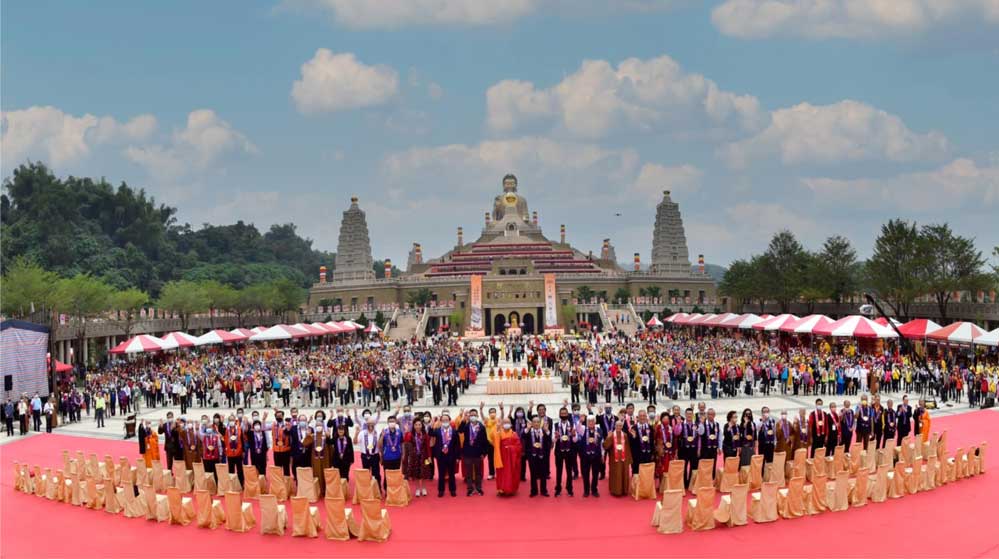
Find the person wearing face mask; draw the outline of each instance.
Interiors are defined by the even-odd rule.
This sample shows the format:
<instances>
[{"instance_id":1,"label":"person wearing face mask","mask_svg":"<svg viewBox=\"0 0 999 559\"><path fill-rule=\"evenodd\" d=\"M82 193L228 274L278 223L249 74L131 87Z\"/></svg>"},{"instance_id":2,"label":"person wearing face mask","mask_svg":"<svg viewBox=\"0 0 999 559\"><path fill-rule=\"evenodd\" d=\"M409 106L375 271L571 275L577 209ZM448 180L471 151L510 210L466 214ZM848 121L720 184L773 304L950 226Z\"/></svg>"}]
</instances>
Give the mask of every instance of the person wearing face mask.
<instances>
[{"instance_id":1,"label":"person wearing face mask","mask_svg":"<svg viewBox=\"0 0 999 559\"><path fill-rule=\"evenodd\" d=\"M788 459L793 457L793 427L788 419L786 410L782 410L780 414L780 418L777 422L776 427L776 439L775 452L784 452L788 463L790 460Z\"/></svg>"},{"instance_id":2,"label":"person wearing face mask","mask_svg":"<svg viewBox=\"0 0 999 559\"><path fill-rule=\"evenodd\" d=\"M732 410L726 414L726 423L723 429L723 434L722 451L724 458L736 457L741 446L741 430L737 422L738 415L736 411Z\"/></svg>"},{"instance_id":3,"label":"person wearing face mask","mask_svg":"<svg viewBox=\"0 0 999 559\"><path fill-rule=\"evenodd\" d=\"M432 479L433 474L432 448L430 435L426 428L422 417L417 417L413 422L411 430L404 433L403 446L403 456L402 460L404 477L416 484L415 496L427 496L424 481Z\"/></svg>"},{"instance_id":4,"label":"person wearing face mask","mask_svg":"<svg viewBox=\"0 0 999 559\"><path fill-rule=\"evenodd\" d=\"M530 428L526 430L523 436L522 444L526 450L531 479L531 497L535 497L540 493L543 497L548 497L547 482L550 456L552 445L551 432L545 429L540 415L533 418Z\"/></svg>"},{"instance_id":5,"label":"person wearing face mask","mask_svg":"<svg viewBox=\"0 0 999 559\"><path fill-rule=\"evenodd\" d=\"M241 425L234 416L230 416L226 425L224 433L225 439L225 455L229 473L236 473L242 487L244 480L244 474L241 466L242 464L244 451L243 444L243 434Z\"/></svg>"},{"instance_id":6,"label":"person wearing face mask","mask_svg":"<svg viewBox=\"0 0 999 559\"><path fill-rule=\"evenodd\" d=\"M710 460L712 463L711 471L713 480L716 476L717 467L715 468L721 435L721 429L715 419L715 410L708 407L706 415L698 427L700 439L699 444L699 460Z\"/></svg>"},{"instance_id":7,"label":"person wearing face mask","mask_svg":"<svg viewBox=\"0 0 999 559\"><path fill-rule=\"evenodd\" d=\"M308 418L303 414L298 417L298 425L292 430L291 443L292 452L291 450L293 468L292 475L297 481L297 472L298 468L311 467L311 455L315 440L313 432L308 423Z\"/></svg>"},{"instance_id":8,"label":"person wearing face mask","mask_svg":"<svg viewBox=\"0 0 999 559\"><path fill-rule=\"evenodd\" d=\"M474 410L463 412L463 420L459 426L458 431L464 441L461 448L462 470L467 489L467 496L477 493L483 496L482 483L483 471L482 459L488 452L488 435L485 428L480 422L479 414Z\"/></svg>"},{"instance_id":9,"label":"person wearing face mask","mask_svg":"<svg viewBox=\"0 0 999 559\"><path fill-rule=\"evenodd\" d=\"M491 431L489 439L492 446L492 461L496 468L496 480L497 494L503 496L510 496L515 495L519 487L523 449L520 437L514 429L513 424L509 418L505 418L501 428Z\"/></svg>"},{"instance_id":10,"label":"person wearing face mask","mask_svg":"<svg viewBox=\"0 0 999 559\"><path fill-rule=\"evenodd\" d=\"M273 457L274 465L282 468L284 477L290 476L291 472L290 468L291 460L292 438L292 422L285 420L283 411L275 409L275 420L270 423L266 423L266 412L264 416L263 429L271 433L270 442L273 448Z\"/></svg>"},{"instance_id":11,"label":"person wearing face mask","mask_svg":"<svg viewBox=\"0 0 999 559\"><path fill-rule=\"evenodd\" d=\"M743 412L740 422L740 431L742 435L742 445L740 449L740 467L747 467L751 465L751 457L755 454L757 441L757 431L751 410L747 407Z\"/></svg>"},{"instance_id":12,"label":"person wearing face mask","mask_svg":"<svg viewBox=\"0 0 999 559\"><path fill-rule=\"evenodd\" d=\"M369 415L364 423L364 427L359 426L357 427L353 441L355 445L360 445L362 466L372 472L373 478L381 485L381 480L380 455L381 443L375 428L375 420Z\"/></svg>"},{"instance_id":13,"label":"person wearing face mask","mask_svg":"<svg viewBox=\"0 0 999 559\"><path fill-rule=\"evenodd\" d=\"M214 477L217 483L216 465L219 461L222 455L221 447L222 443L220 435L216 432L214 424L209 424L206 428L203 436L202 455L202 461L207 472Z\"/></svg>"},{"instance_id":14,"label":"person wearing face mask","mask_svg":"<svg viewBox=\"0 0 999 559\"><path fill-rule=\"evenodd\" d=\"M396 416L392 416L388 418L388 425L382 432L379 442L382 458L383 469L387 472L389 470L401 469L403 434L398 425ZM387 474L383 479L383 487L387 482Z\"/></svg>"},{"instance_id":15,"label":"person wearing face mask","mask_svg":"<svg viewBox=\"0 0 999 559\"><path fill-rule=\"evenodd\" d=\"M349 481L349 476L350 470L354 461L354 452L352 440L349 435L349 431L345 425L339 425L335 427L336 431L331 444L331 465L338 470L342 479Z\"/></svg>"},{"instance_id":16,"label":"person wearing face mask","mask_svg":"<svg viewBox=\"0 0 999 559\"><path fill-rule=\"evenodd\" d=\"M849 400L845 400L840 415L840 442L844 447L844 449L848 451L852 443L855 420L855 413L851 405Z\"/></svg>"},{"instance_id":17,"label":"person wearing face mask","mask_svg":"<svg viewBox=\"0 0 999 559\"><path fill-rule=\"evenodd\" d=\"M153 463L158 462L160 457L159 450L159 438L157 432L151 428L150 420L146 419L140 425L137 431L139 446L139 452L143 457L145 462L146 468L152 468Z\"/></svg>"},{"instance_id":18,"label":"person wearing face mask","mask_svg":"<svg viewBox=\"0 0 999 559\"><path fill-rule=\"evenodd\" d=\"M776 423L770 416L770 409L765 405L761 411L762 415L757 432L759 451L764 457L764 464L772 463L777 441L777 436Z\"/></svg>"},{"instance_id":19,"label":"person wearing face mask","mask_svg":"<svg viewBox=\"0 0 999 559\"><path fill-rule=\"evenodd\" d=\"M596 417L591 415L587 417L583 428L577 442L582 475L583 497L599 497L598 486L598 479L603 469L603 449L604 439L603 434L596 421Z\"/></svg>"},{"instance_id":20,"label":"person wearing face mask","mask_svg":"<svg viewBox=\"0 0 999 559\"><path fill-rule=\"evenodd\" d=\"M526 415L526 411L521 407L517 407L510 418L514 432L518 435L522 437L529 425L529 420ZM520 472L520 481L525 483L527 472L527 453L523 451L521 455Z\"/></svg>"},{"instance_id":21,"label":"person wearing face mask","mask_svg":"<svg viewBox=\"0 0 999 559\"><path fill-rule=\"evenodd\" d=\"M554 447L556 474L555 497L561 496L564 469L565 485L568 496L573 496L573 470L572 465L576 460L577 431L573 425L567 409L562 407L559 412L559 420L554 426Z\"/></svg>"},{"instance_id":22,"label":"person wearing face mask","mask_svg":"<svg viewBox=\"0 0 999 559\"><path fill-rule=\"evenodd\" d=\"M825 447L827 456L833 456L836 447L840 442L840 429L841 419L840 415L837 411L835 402L831 401L829 405L827 414L828 428Z\"/></svg>"},{"instance_id":23,"label":"person wearing face mask","mask_svg":"<svg viewBox=\"0 0 999 559\"><path fill-rule=\"evenodd\" d=\"M330 467L331 463L331 450L328 442L325 424L317 418L313 430L314 434L313 441L313 445L310 455L314 479L320 480L320 499L325 498L325 478L324 470Z\"/></svg>"},{"instance_id":24,"label":"person wearing face mask","mask_svg":"<svg viewBox=\"0 0 999 559\"><path fill-rule=\"evenodd\" d=\"M485 416L484 425L488 435L487 440L487 451L488 475L487 479L492 480L495 475L495 450L492 445L493 435L499 428L496 408L489 408L488 412L488 416ZM503 402L499 403L499 417L503 417ZM482 411L484 406L484 402L480 402L479 411L479 416L483 417Z\"/></svg>"},{"instance_id":25,"label":"person wearing face mask","mask_svg":"<svg viewBox=\"0 0 999 559\"><path fill-rule=\"evenodd\" d=\"M256 468L258 473L262 475L266 475L268 444L266 434L264 433L261 421L259 419L252 422L251 433L248 439L248 454L251 464Z\"/></svg>"},{"instance_id":26,"label":"person wearing face mask","mask_svg":"<svg viewBox=\"0 0 999 559\"><path fill-rule=\"evenodd\" d=\"M180 429L178 423L174 421L174 416L172 412L168 412L166 422L161 420L158 429L158 433L164 436L164 448L167 458L167 468L172 470L174 460L183 460L183 453L180 441Z\"/></svg>"},{"instance_id":27,"label":"person wearing face mask","mask_svg":"<svg viewBox=\"0 0 999 559\"><path fill-rule=\"evenodd\" d=\"M793 437L793 451L803 448L806 450L810 448L811 442L808 420L805 408L799 408L797 417L794 422Z\"/></svg>"},{"instance_id":28,"label":"person wearing face mask","mask_svg":"<svg viewBox=\"0 0 999 559\"><path fill-rule=\"evenodd\" d=\"M649 423L647 412L644 410L639 410L636 423L630 427L629 434L631 438L630 447L633 459L631 464L632 470L632 474L637 474L639 469L640 464L653 462L654 445L652 427Z\"/></svg>"},{"instance_id":29,"label":"person wearing face mask","mask_svg":"<svg viewBox=\"0 0 999 559\"><path fill-rule=\"evenodd\" d=\"M868 397L866 395L862 396L860 404L855 411L856 421L856 441L862 444L862 448L866 449L871 435L874 419L874 411L868 404Z\"/></svg>"},{"instance_id":30,"label":"person wearing face mask","mask_svg":"<svg viewBox=\"0 0 999 559\"><path fill-rule=\"evenodd\" d=\"M460 442L457 433L451 423L449 414L443 413L431 432L433 439L434 456L437 463L438 473L438 498L443 497L446 483L452 497L456 497L456 482L455 478L456 462L460 453Z\"/></svg>"},{"instance_id":31,"label":"person wearing face mask","mask_svg":"<svg viewBox=\"0 0 999 559\"><path fill-rule=\"evenodd\" d=\"M821 398L815 400L815 410L810 413L808 421L811 443L809 457L814 459L814 454L816 449L825 447L826 437L829 430L827 415L823 409L823 402Z\"/></svg>"},{"instance_id":32,"label":"person wearing face mask","mask_svg":"<svg viewBox=\"0 0 999 559\"><path fill-rule=\"evenodd\" d=\"M612 406L609 404L605 404L604 409L604 413L598 416L598 425L601 429L601 433L608 434L613 431L615 423L617 419L614 414ZM606 471L606 460L600 472L600 478L601 480L605 479Z\"/></svg>"},{"instance_id":33,"label":"person wearing face mask","mask_svg":"<svg viewBox=\"0 0 999 559\"><path fill-rule=\"evenodd\" d=\"M624 496L628 494L631 477L631 457L629 435L623 431L624 423L621 419L615 423L614 429L606 438L603 444L604 448L608 455L609 472L608 477L608 491L613 496Z\"/></svg>"},{"instance_id":34,"label":"person wearing face mask","mask_svg":"<svg viewBox=\"0 0 999 559\"><path fill-rule=\"evenodd\" d=\"M185 427L181 436L181 442L184 455L185 469L190 470L193 468L192 463L201 462L202 449L201 448L201 440L196 428L195 421L190 422L185 422Z\"/></svg>"}]
</instances>

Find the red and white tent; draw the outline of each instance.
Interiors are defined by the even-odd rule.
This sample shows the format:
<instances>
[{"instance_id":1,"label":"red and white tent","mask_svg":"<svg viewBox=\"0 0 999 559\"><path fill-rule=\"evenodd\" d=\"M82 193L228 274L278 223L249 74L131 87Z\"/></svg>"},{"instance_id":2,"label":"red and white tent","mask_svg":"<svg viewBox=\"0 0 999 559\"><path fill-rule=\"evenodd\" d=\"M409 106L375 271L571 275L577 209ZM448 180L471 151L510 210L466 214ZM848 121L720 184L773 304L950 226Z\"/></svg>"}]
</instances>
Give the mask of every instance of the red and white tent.
<instances>
[{"instance_id":1,"label":"red and white tent","mask_svg":"<svg viewBox=\"0 0 999 559\"><path fill-rule=\"evenodd\" d=\"M208 332L197 338L197 345L207 345L233 343L245 340L249 336L246 336L219 329L216 329Z\"/></svg>"},{"instance_id":2,"label":"red and white tent","mask_svg":"<svg viewBox=\"0 0 999 559\"><path fill-rule=\"evenodd\" d=\"M774 331L778 330L783 326L793 321L797 321L798 317L792 314L780 314L752 325L752 328L756 330L769 331Z\"/></svg>"},{"instance_id":3,"label":"red and white tent","mask_svg":"<svg viewBox=\"0 0 999 559\"><path fill-rule=\"evenodd\" d=\"M812 332L814 335L838 337L871 338L897 338L898 334L890 328L879 324L874 321L859 315L851 315L831 323L815 327Z\"/></svg>"},{"instance_id":4,"label":"red and white tent","mask_svg":"<svg viewBox=\"0 0 999 559\"><path fill-rule=\"evenodd\" d=\"M700 325L716 327L721 325L725 321L734 317L737 317L738 315L731 313L725 313L716 315L709 319L703 321Z\"/></svg>"},{"instance_id":5,"label":"red and white tent","mask_svg":"<svg viewBox=\"0 0 999 559\"><path fill-rule=\"evenodd\" d=\"M899 332L905 337L909 339L924 339L931 333L941 328L941 326L933 321L928 319L914 319L898 327Z\"/></svg>"},{"instance_id":6,"label":"red and white tent","mask_svg":"<svg viewBox=\"0 0 999 559\"><path fill-rule=\"evenodd\" d=\"M755 325L760 323L770 318L769 315L757 315L750 313L740 320L736 327L740 329L752 329Z\"/></svg>"},{"instance_id":7,"label":"red and white tent","mask_svg":"<svg viewBox=\"0 0 999 559\"><path fill-rule=\"evenodd\" d=\"M289 325L279 324L266 329L253 335L250 339L252 341L265 341L295 339L306 337L311 334Z\"/></svg>"},{"instance_id":8,"label":"red and white tent","mask_svg":"<svg viewBox=\"0 0 999 559\"><path fill-rule=\"evenodd\" d=\"M688 313L678 312L665 319L665 322L670 323L679 322L690 315Z\"/></svg>"},{"instance_id":9,"label":"red and white tent","mask_svg":"<svg viewBox=\"0 0 999 559\"><path fill-rule=\"evenodd\" d=\"M163 340L154 336L142 334L125 341L110 350L109 353L116 354L125 354L151 352L173 349L177 347L176 343Z\"/></svg>"},{"instance_id":10,"label":"red and white tent","mask_svg":"<svg viewBox=\"0 0 999 559\"><path fill-rule=\"evenodd\" d=\"M363 330L364 328L365 327L355 322L350 320L347 320L342 322L341 321L341 325L347 326L352 328L356 330Z\"/></svg>"},{"instance_id":11,"label":"red and white tent","mask_svg":"<svg viewBox=\"0 0 999 559\"><path fill-rule=\"evenodd\" d=\"M688 315L677 318L673 323L685 325L690 323L690 321L697 319L705 315L699 313L688 314Z\"/></svg>"},{"instance_id":12,"label":"red and white tent","mask_svg":"<svg viewBox=\"0 0 999 559\"><path fill-rule=\"evenodd\" d=\"M235 335L241 336L243 340L249 339L255 332L249 329L243 328L237 328L230 331L229 333Z\"/></svg>"},{"instance_id":13,"label":"red and white tent","mask_svg":"<svg viewBox=\"0 0 999 559\"><path fill-rule=\"evenodd\" d=\"M663 327L663 322L655 315L647 321L646 325L648 328Z\"/></svg>"},{"instance_id":14,"label":"red and white tent","mask_svg":"<svg viewBox=\"0 0 999 559\"><path fill-rule=\"evenodd\" d=\"M373 322L371 322L364 330L365 333L370 333L368 334L376 333L380 333L382 330Z\"/></svg>"},{"instance_id":15,"label":"red and white tent","mask_svg":"<svg viewBox=\"0 0 999 559\"><path fill-rule=\"evenodd\" d=\"M314 322L310 324L313 327L322 330L326 335L330 335L338 333L338 331L324 323L318 322Z\"/></svg>"},{"instance_id":16,"label":"red and white tent","mask_svg":"<svg viewBox=\"0 0 999 559\"><path fill-rule=\"evenodd\" d=\"M891 327L888 318L882 316L875 319L875 322L883 326ZM902 325L903 323L893 318L889 320L893 324L897 327Z\"/></svg>"},{"instance_id":17,"label":"red and white tent","mask_svg":"<svg viewBox=\"0 0 999 559\"><path fill-rule=\"evenodd\" d=\"M256 334L262 332L268 328L261 326L257 326L249 331L253 333L251 334Z\"/></svg>"},{"instance_id":18,"label":"red and white tent","mask_svg":"<svg viewBox=\"0 0 999 559\"><path fill-rule=\"evenodd\" d=\"M333 333L337 334L355 331L352 327L346 326L334 321L324 323Z\"/></svg>"},{"instance_id":19,"label":"red and white tent","mask_svg":"<svg viewBox=\"0 0 999 559\"><path fill-rule=\"evenodd\" d=\"M780 327L781 331L799 334L812 334L814 329L819 326L830 324L835 321L824 315L818 314L812 314Z\"/></svg>"},{"instance_id":20,"label":"red and white tent","mask_svg":"<svg viewBox=\"0 0 999 559\"><path fill-rule=\"evenodd\" d=\"M927 335L927 340L932 340L941 343L951 343L970 344L977 338L985 334L986 332L974 324L969 322L956 322L954 323L935 331Z\"/></svg>"},{"instance_id":21,"label":"red and white tent","mask_svg":"<svg viewBox=\"0 0 999 559\"><path fill-rule=\"evenodd\" d=\"M325 328L318 327L311 324L301 323L298 323L291 326L305 332L306 332L308 336L321 336L328 335L329 331Z\"/></svg>"},{"instance_id":22,"label":"red and white tent","mask_svg":"<svg viewBox=\"0 0 999 559\"><path fill-rule=\"evenodd\" d=\"M995 346L999 346L999 328L994 330L976 338L973 342L977 345Z\"/></svg>"},{"instance_id":23,"label":"red and white tent","mask_svg":"<svg viewBox=\"0 0 999 559\"><path fill-rule=\"evenodd\" d=\"M163 340L175 344L175 347L193 347L198 345L198 338L186 333L177 331L169 333L162 337Z\"/></svg>"},{"instance_id":24,"label":"red and white tent","mask_svg":"<svg viewBox=\"0 0 999 559\"><path fill-rule=\"evenodd\" d=\"M692 319L687 322L688 325L704 326L706 322L719 315L712 313L710 314L705 314L695 319Z\"/></svg>"}]
</instances>

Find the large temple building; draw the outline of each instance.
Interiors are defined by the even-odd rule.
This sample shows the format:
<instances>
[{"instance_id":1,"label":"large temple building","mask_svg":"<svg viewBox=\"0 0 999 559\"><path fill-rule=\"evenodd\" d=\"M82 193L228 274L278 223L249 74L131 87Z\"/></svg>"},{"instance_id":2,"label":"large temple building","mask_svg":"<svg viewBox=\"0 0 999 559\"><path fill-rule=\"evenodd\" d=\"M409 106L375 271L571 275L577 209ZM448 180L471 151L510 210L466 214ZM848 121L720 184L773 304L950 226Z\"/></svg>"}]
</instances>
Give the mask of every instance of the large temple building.
<instances>
[{"instance_id":1,"label":"large temple building","mask_svg":"<svg viewBox=\"0 0 999 559\"><path fill-rule=\"evenodd\" d=\"M547 238L539 225L537 211L531 212L514 175L506 175L502 182L502 192L495 197L491 211L484 214L484 223L478 238L466 244L462 227L458 227L455 247L437 258L424 259L421 245L414 242L404 274L375 279L366 218L356 196L343 214L335 266L328 282L324 269L310 292L309 306L313 309L329 306L344 310L371 309L395 305L404 308L414 300L414 293L429 290L430 305L452 305L461 323L450 326L470 335L495 335L511 328L527 333L575 329L581 317L574 309L582 290L608 301L623 289L636 298L656 286L663 306L678 310L696 305L709 309L719 305L715 284L702 268L692 269L679 207L666 190L657 210L649 269L641 269L639 253L635 253L631 271L620 266L608 237L597 254L575 248L566 241L566 227L562 224L558 241Z\"/></svg>"}]
</instances>

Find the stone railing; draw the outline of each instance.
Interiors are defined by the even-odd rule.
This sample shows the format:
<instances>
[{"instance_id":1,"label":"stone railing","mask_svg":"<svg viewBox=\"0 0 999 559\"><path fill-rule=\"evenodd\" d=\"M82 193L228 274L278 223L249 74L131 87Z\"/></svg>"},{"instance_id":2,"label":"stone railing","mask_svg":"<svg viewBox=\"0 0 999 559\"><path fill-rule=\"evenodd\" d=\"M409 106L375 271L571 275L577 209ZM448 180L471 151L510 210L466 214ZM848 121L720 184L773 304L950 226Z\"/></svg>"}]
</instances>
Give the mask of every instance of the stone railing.
<instances>
[{"instance_id":1,"label":"stone railing","mask_svg":"<svg viewBox=\"0 0 999 559\"><path fill-rule=\"evenodd\" d=\"M417 326L416 335L416 340L421 340L425 338L427 324L429 320L430 314L430 307L424 309Z\"/></svg>"}]
</instances>

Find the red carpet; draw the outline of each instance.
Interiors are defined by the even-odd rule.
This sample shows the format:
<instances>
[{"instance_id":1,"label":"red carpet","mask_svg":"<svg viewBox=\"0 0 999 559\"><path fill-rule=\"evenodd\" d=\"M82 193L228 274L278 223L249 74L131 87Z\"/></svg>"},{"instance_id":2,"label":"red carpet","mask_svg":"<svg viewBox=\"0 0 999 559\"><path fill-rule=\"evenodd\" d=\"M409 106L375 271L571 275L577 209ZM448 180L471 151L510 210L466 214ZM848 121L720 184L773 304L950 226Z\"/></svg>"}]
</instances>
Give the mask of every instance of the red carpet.
<instances>
[{"instance_id":1,"label":"red carpet","mask_svg":"<svg viewBox=\"0 0 999 559\"><path fill-rule=\"evenodd\" d=\"M13 460L57 467L62 448L133 458L137 455L137 443L52 435L42 435L0 447L0 557L226 557L303 556L316 553L358 556L374 553L388 557L549 556L597 557L636 556L780 556L985 557L999 555L999 540L995 533L995 503L999 502L999 474L993 458L988 473L935 490L858 509L775 523L668 536L657 534L649 524L655 502L603 496L598 499L567 498L529 499L525 493L507 500L492 496L465 498L461 489L457 498L420 497L407 509L389 509L394 529L389 543L378 544L270 536L175 526L117 516L41 499L13 491ZM950 450L985 440L990 443L992 457L999 451L999 414L987 411L934 419L934 430L948 429Z\"/></svg>"}]
</instances>

